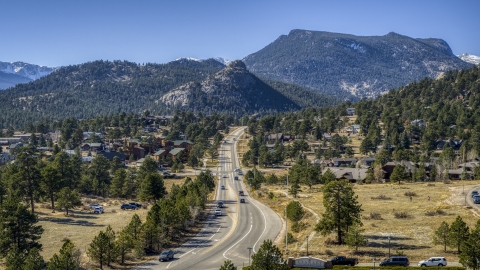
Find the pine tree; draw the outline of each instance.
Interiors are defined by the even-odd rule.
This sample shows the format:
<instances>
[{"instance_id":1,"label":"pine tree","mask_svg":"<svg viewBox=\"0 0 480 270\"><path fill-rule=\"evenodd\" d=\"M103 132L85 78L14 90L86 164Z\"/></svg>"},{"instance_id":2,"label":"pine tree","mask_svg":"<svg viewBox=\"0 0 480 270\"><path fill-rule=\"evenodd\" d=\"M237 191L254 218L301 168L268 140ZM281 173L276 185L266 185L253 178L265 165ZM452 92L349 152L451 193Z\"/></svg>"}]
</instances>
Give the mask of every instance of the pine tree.
<instances>
[{"instance_id":1,"label":"pine tree","mask_svg":"<svg viewBox=\"0 0 480 270\"><path fill-rule=\"evenodd\" d=\"M76 190L72 190L68 187L63 187L57 195L57 204L58 208L63 209L63 207L66 211L66 215L68 216L68 212L69 210L81 205L81 199L80 195Z\"/></svg>"},{"instance_id":2,"label":"pine tree","mask_svg":"<svg viewBox=\"0 0 480 270\"><path fill-rule=\"evenodd\" d=\"M226 260L228 261L225 261L223 265L218 269L220 270L237 270L237 268L230 260Z\"/></svg>"},{"instance_id":3,"label":"pine tree","mask_svg":"<svg viewBox=\"0 0 480 270\"><path fill-rule=\"evenodd\" d=\"M125 169L121 168L115 172L110 188L110 196L113 197L124 197L123 190L127 177L127 173L126 173Z\"/></svg>"},{"instance_id":4,"label":"pine tree","mask_svg":"<svg viewBox=\"0 0 480 270\"><path fill-rule=\"evenodd\" d=\"M337 234L337 239L338 243L343 243L344 236L351 226L355 225L360 226L361 224L360 215L362 211L361 206L358 202L358 196L356 196L353 190L353 186L346 180L342 180L338 181L333 181L325 185L323 193L324 193L323 204L325 208L325 212L322 216L322 218L316 225L315 230L325 235L335 231Z\"/></svg>"},{"instance_id":5,"label":"pine tree","mask_svg":"<svg viewBox=\"0 0 480 270\"><path fill-rule=\"evenodd\" d=\"M364 229L360 229L362 228L358 226L353 226L349 228L346 239L345 240L346 244L350 247L354 247L356 252L358 251L358 247L363 246L365 246L367 242L365 237L361 234L364 232Z\"/></svg>"},{"instance_id":6,"label":"pine tree","mask_svg":"<svg viewBox=\"0 0 480 270\"><path fill-rule=\"evenodd\" d=\"M61 175L55 167L50 163L42 169L41 173L43 178L42 177L42 181L41 185L42 189L50 198L53 211L54 211L55 207L55 201L56 193L60 190L62 186L62 182Z\"/></svg>"},{"instance_id":7,"label":"pine tree","mask_svg":"<svg viewBox=\"0 0 480 270\"><path fill-rule=\"evenodd\" d=\"M301 190L300 186L298 182L298 180L291 182L292 183L290 189L289 188L289 193L295 197L293 198L296 198L298 194Z\"/></svg>"},{"instance_id":8,"label":"pine tree","mask_svg":"<svg viewBox=\"0 0 480 270\"><path fill-rule=\"evenodd\" d=\"M405 172L405 168L404 166L399 164L400 165L396 165L390 177L390 181L393 182L398 182L398 184L400 184L402 180L406 180L408 177Z\"/></svg>"},{"instance_id":9,"label":"pine tree","mask_svg":"<svg viewBox=\"0 0 480 270\"><path fill-rule=\"evenodd\" d=\"M115 248L118 253L120 257L120 263L124 265L125 257L133 248L134 248L135 244L127 227L121 231L115 243Z\"/></svg>"},{"instance_id":10,"label":"pine tree","mask_svg":"<svg viewBox=\"0 0 480 270\"><path fill-rule=\"evenodd\" d=\"M163 178L157 173L151 173L146 175L141 184L139 195L139 198L144 201L147 201L152 200L156 201L161 198L163 198L166 193L166 190L164 185Z\"/></svg>"},{"instance_id":11,"label":"pine tree","mask_svg":"<svg viewBox=\"0 0 480 270\"><path fill-rule=\"evenodd\" d=\"M75 246L73 242L68 239L62 246L60 250L58 255L56 254L53 255L47 267L47 270L75 270L79 268L80 260L80 252Z\"/></svg>"},{"instance_id":12,"label":"pine tree","mask_svg":"<svg viewBox=\"0 0 480 270\"><path fill-rule=\"evenodd\" d=\"M106 254L109 247L109 240L107 235L102 231L100 231L100 232L92 241L87 251L87 255L93 260L98 262L101 270L102 268L103 270L103 265L107 262L107 258Z\"/></svg>"},{"instance_id":13,"label":"pine tree","mask_svg":"<svg viewBox=\"0 0 480 270\"><path fill-rule=\"evenodd\" d=\"M41 249L42 245L38 242L43 232L43 228L36 224L38 220L37 216L29 211L27 206L23 204L17 199L11 196L5 201L4 201L0 207L0 240L0 256L4 257L13 249L17 249L18 252L23 253L34 248Z\"/></svg>"},{"instance_id":14,"label":"pine tree","mask_svg":"<svg viewBox=\"0 0 480 270\"><path fill-rule=\"evenodd\" d=\"M297 201L292 201L287 205L286 209L287 213L288 220L289 219L294 222L296 222L300 221L303 217L305 213L301 204Z\"/></svg>"},{"instance_id":15,"label":"pine tree","mask_svg":"<svg viewBox=\"0 0 480 270\"><path fill-rule=\"evenodd\" d=\"M460 262L464 267L468 267L468 269L479 270L480 268L480 244L479 246L480 240L480 220L477 220L474 231L473 229L467 240L463 242L461 248L462 252L459 256L460 258Z\"/></svg>"},{"instance_id":16,"label":"pine tree","mask_svg":"<svg viewBox=\"0 0 480 270\"><path fill-rule=\"evenodd\" d=\"M34 248L30 250L29 250L23 266L23 270L42 270L44 269L44 265L45 263L43 257L41 256L38 248Z\"/></svg>"},{"instance_id":17,"label":"pine tree","mask_svg":"<svg viewBox=\"0 0 480 270\"><path fill-rule=\"evenodd\" d=\"M439 245L443 245L444 247L444 252L446 252L446 247L449 242L450 227L449 226L444 220L434 233L433 243Z\"/></svg>"},{"instance_id":18,"label":"pine tree","mask_svg":"<svg viewBox=\"0 0 480 270\"><path fill-rule=\"evenodd\" d=\"M257 253L252 256L252 263L249 269L256 270L283 270L290 269L288 265L284 262L285 263L278 263L282 258L282 253L279 248L275 245L273 243L270 239L266 239L260 247Z\"/></svg>"},{"instance_id":19,"label":"pine tree","mask_svg":"<svg viewBox=\"0 0 480 270\"><path fill-rule=\"evenodd\" d=\"M448 246L455 248L457 248L458 252L461 252L461 247L464 242L468 240L469 234L469 229L467 225L460 216L457 216L456 220L451 224L448 239L449 237L449 244Z\"/></svg>"}]
</instances>

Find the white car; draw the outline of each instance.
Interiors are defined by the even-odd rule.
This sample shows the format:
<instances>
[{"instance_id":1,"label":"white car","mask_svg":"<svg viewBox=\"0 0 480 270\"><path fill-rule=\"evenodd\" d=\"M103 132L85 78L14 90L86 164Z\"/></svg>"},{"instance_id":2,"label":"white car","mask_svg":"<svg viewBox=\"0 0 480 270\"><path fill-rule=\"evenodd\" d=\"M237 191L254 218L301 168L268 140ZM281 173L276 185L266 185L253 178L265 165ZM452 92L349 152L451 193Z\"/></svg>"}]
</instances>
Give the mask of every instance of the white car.
<instances>
[{"instance_id":1,"label":"white car","mask_svg":"<svg viewBox=\"0 0 480 270\"><path fill-rule=\"evenodd\" d=\"M104 213L104 209L103 206L98 206L94 208L93 213L96 214L100 214Z\"/></svg>"},{"instance_id":2,"label":"white car","mask_svg":"<svg viewBox=\"0 0 480 270\"><path fill-rule=\"evenodd\" d=\"M447 262L446 258L442 257L432 257L426 260L423 260L418 263L418 266L426 267L427 266L447 266Z\"/></svg>"},{"instance_id":3,"label":"white car","mask_svg":"<svg viewBox=\"0 0 480 270\"><path fill-rule=\"evenodd\" d=\"M222 211L220 209L216 209L215 211L215 215L218 216L222 216Z\"/></svg>"},{"instance_id":4,"label":"white car","mask_svg":"<svg viewBox=\"0 0 480 270\"><path fill-rule=\"evenodd\" d=\"M224 173L222 177L224 178L227 178L227 175L225 174Z\"/></svg>"}]
</instances>

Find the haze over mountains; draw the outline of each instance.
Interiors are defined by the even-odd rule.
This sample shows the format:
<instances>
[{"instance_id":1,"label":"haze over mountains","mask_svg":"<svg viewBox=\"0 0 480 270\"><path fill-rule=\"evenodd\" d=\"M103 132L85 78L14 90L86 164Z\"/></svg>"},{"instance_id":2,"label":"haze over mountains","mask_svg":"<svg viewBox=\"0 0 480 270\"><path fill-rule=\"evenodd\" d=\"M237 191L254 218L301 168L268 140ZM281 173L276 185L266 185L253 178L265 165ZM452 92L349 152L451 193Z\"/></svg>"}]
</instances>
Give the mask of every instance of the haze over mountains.
<instances>
[{"instance_id":1,"label":"haze over mountains","mask_svg":"<svg viewBox=\"0 0 480 270\"><path fill-rule=\"evenodd\" d=\"M431 38L426 39L412 38L391 32L383 36L356 36L352 35L317 31L293 30L287 35L283 35L259 51L244 58L247 68L259 77L266 77L307 87L315 91L333 96L338 98L356 100L362 97L373 97L383 94L389 90L426 77L435 78L441 73L449 70L467 68L473 66L458 58L453 54L449 46L444 40Z\"/></svg>"}]
</instances>

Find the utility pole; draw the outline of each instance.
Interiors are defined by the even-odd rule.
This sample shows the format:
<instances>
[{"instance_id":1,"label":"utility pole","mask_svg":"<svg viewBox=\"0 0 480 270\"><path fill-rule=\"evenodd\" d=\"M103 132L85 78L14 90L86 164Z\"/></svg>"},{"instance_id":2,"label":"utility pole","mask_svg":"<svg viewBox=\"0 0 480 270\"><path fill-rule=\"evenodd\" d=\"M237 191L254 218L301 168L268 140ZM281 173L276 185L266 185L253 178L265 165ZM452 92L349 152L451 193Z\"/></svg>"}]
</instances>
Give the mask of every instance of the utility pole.
<instances>
[{"instance_id":1,"label":"utility pole","mask_svg":"<svg viewBox=\"0 0 480 270\"><path fill-rule=\"evenodd\" d=\"M251 257L251 252L252 248L250 247L246 248L249 250L249 267L251 263L251 261L250 263Z\"/></svg>"},{"instance_id":2,"label":"utility pole","mask_svg":"<svg viewBox=\"0 0 480 270\"><path fill-rule=\"evenodd\" d=\"M285 213L286 229L286 234L285 238L286 244L286 252L288 255L288 225L287 210L287 206L285 206Z\"/></svg>"}]
</instances>

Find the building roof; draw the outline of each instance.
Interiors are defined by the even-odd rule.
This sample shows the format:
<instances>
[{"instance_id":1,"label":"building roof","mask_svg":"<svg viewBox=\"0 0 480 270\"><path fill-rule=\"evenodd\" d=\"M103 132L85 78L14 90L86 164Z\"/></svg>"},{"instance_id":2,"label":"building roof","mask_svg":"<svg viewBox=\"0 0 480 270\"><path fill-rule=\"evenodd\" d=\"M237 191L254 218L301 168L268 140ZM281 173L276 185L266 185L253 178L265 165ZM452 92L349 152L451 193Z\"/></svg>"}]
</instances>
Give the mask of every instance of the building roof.
<instances>
[{"instance_id":1,"label":"building roof","mask_svg":"<svg viewBox=\"0 0 480 270\"><path fill-rule=\"evenodd\" d=\"M357 179L363 180L365 179L367 175L368 169L358 168L338 168L328 167L323 170L322 173L323 174L328 170L335 174L336 179L345 178L349 180L359 180Z\"/></svg>"},{"instance_id":2,"label":"building roof","mask_svg":"<svg viewBox=\"0 0 480 270\"><path fill-rule=\"evenodd\" d=\"M179 145L183 143L192 144L194 143L188 140L176 140L172 142L174 142L174 145Z\"/></svg>"},{"instance_id":3,"label":"building roof","mask_svg":"<svg viewBox=\"0 0 480 270\"><path fill-rule=\"evenodd\" d=\"M175 148L173 149L168 153L174 156L176 156L176 155L184 150L184 148Z\"/></svg>"},{"instance_id":4,"label":"building roof","mask_svg":"<svg viewBox=\"0 0 480 270\"><path fill-rule=\"evenodd\" d=\"M117 157L122 161L124 161L126 158L125 154L118 152L100 152L102 153L98 153L98 155L103 155L103 156L111 161L115 158L113 157Z\"/></svg>"},{"instance_id":5,"label":"building roof","mask_svg":"<svg viewBox=\"0 0 480 270\"><path fill-rule=\"evenodd\" d=\"M154 156L158 156L161 155L167 151L163 149L160 150L154 153Z\"/></svg>"}]
</instances>

